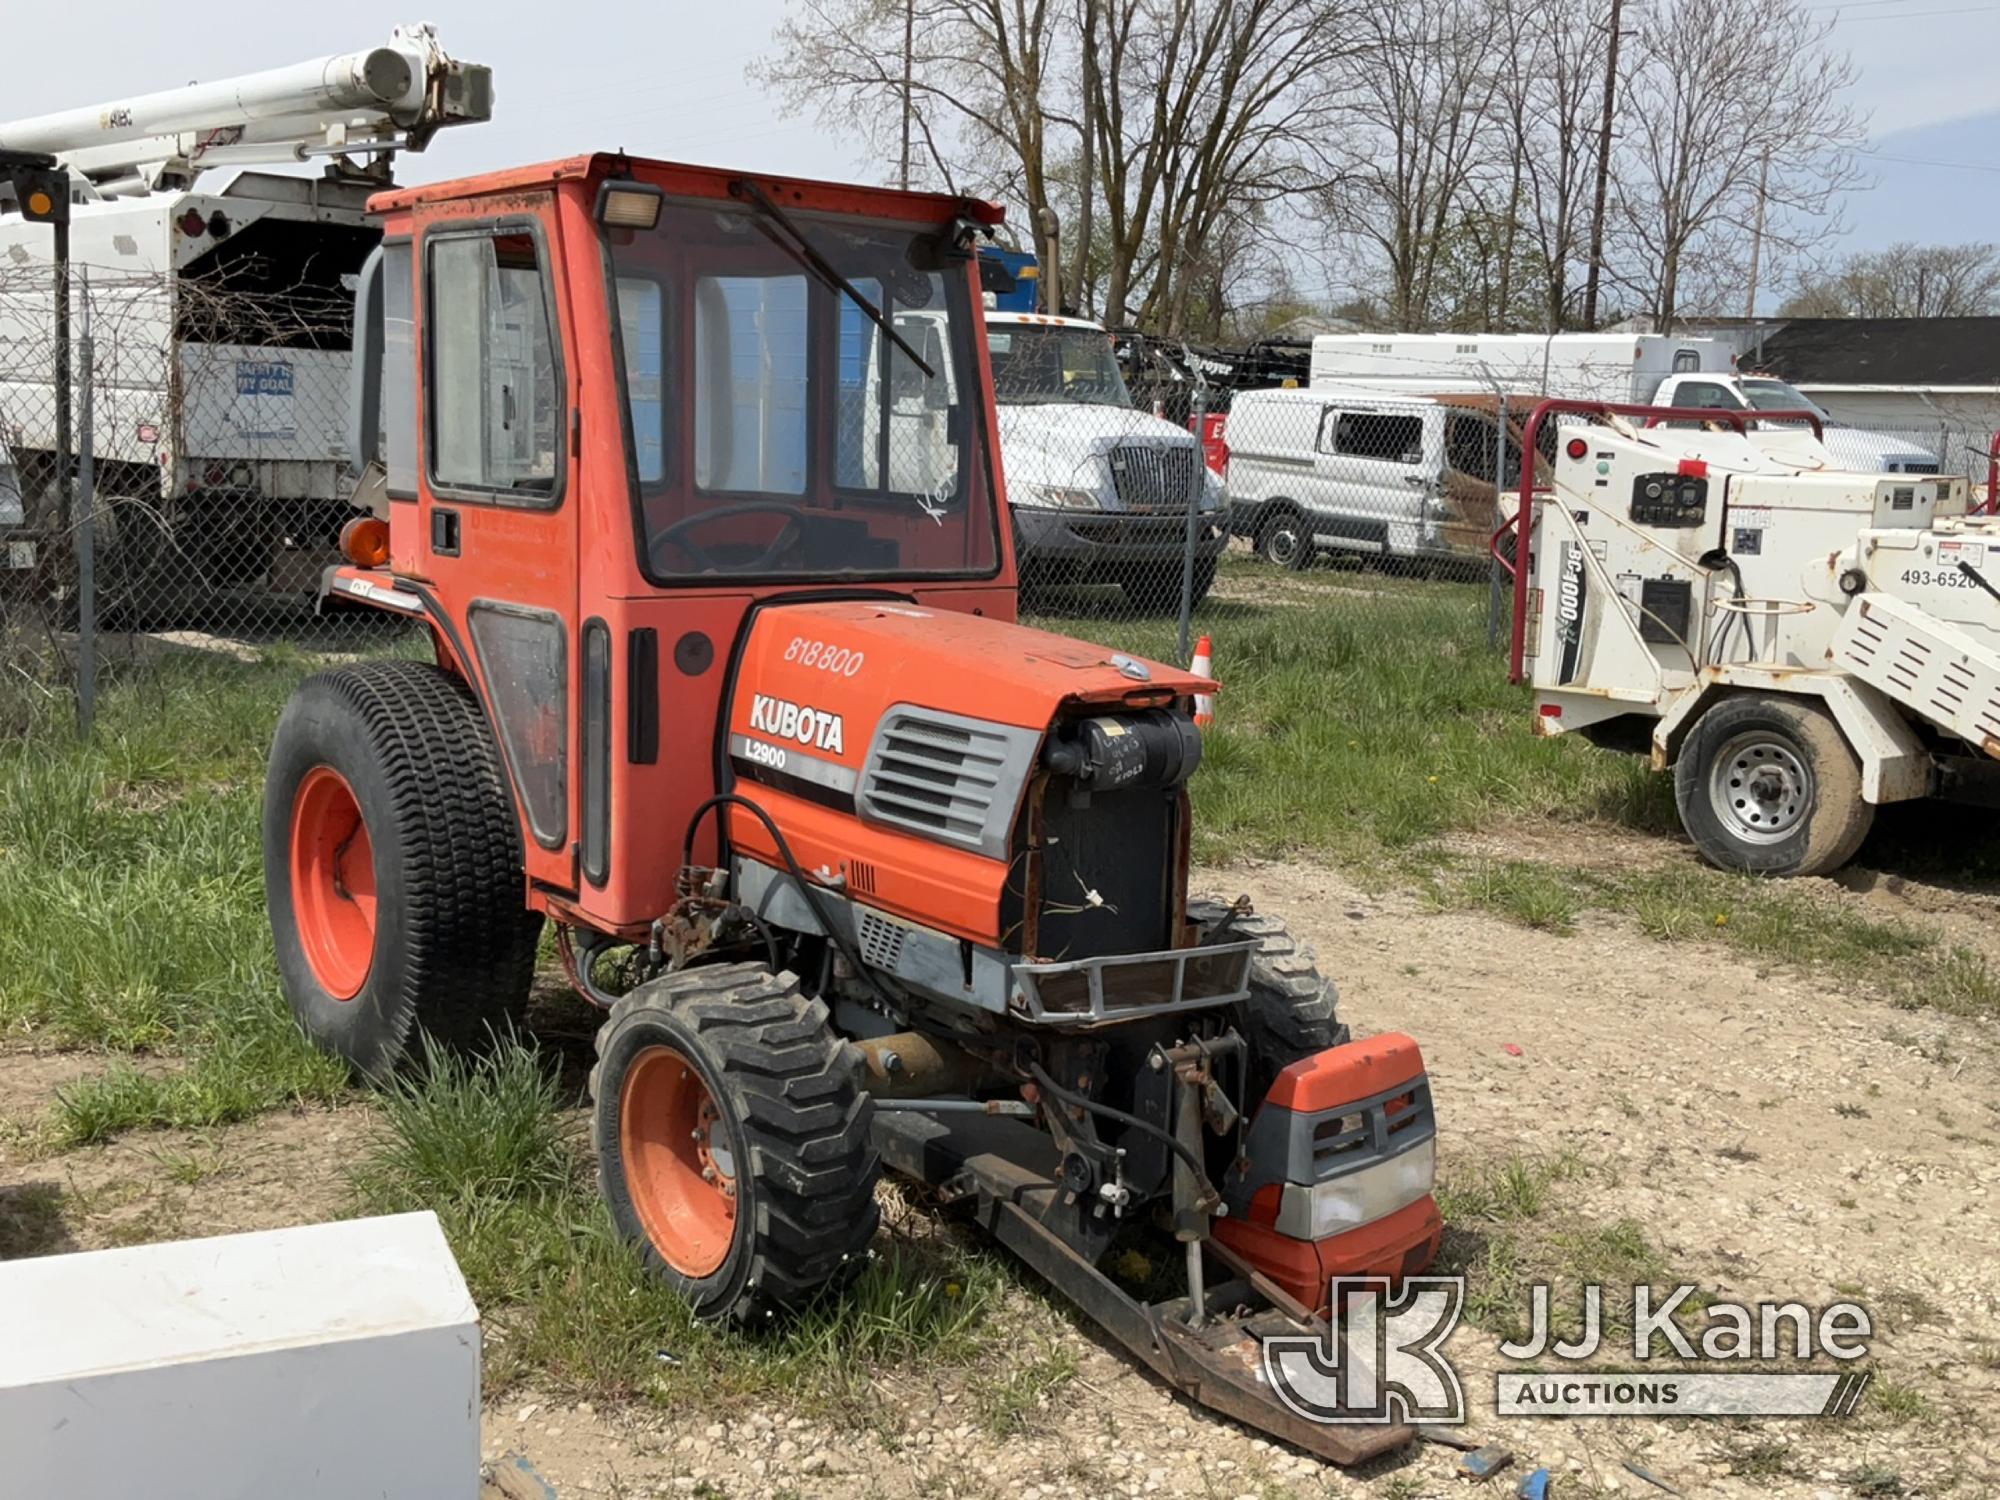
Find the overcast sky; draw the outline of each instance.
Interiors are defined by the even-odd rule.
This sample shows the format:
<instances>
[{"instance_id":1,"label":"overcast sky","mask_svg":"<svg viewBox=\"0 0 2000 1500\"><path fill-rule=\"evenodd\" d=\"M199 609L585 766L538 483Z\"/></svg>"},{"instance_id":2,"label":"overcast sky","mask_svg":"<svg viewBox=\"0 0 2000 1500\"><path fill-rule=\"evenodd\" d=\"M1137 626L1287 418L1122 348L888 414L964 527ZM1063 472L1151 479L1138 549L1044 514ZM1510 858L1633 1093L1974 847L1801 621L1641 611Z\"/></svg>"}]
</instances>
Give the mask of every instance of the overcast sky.
<instances>
[{"instance_id":1,"label":"overcast sky","mask_svg":"<svg viewBox=\"0 0 2000 1500\"><path fill-rule=\"evenodd\" d=\"M423 156L405 157L398 175L416 181L600 149L809 175L884 180L888 164L863 162L854 143L828 137L812 120L786 119L744 75L745 66L767 47L784 0L673 0L650 7L599 0L409 0L414 17L397 8L233 4L212 8L193 26L188 8L149 0L88 0L70 5L13 0L7 24L8 75L0 88L0 119L15 118L362 48L385 39L398 19L431 19L453 54L494 67L497 109L492 124L445 132ZM1861 72L1855 102L1870 112L1877 142L1890 156L1916 154L1880 137L1994 109L2000 93L2000 0L1805 0L1836 19L1835 41L1852 51ZM2000 192L2000 160L1991 152L1996 115L1923 135L1925 166L1881 157L1867 163L1893 188L1916 173L1942 217L1912 228L1911 238L1994 238ZM1882 238L1868 231L1875 214L1849 211L1859 240Z\"/></svg>"}]
</instances>

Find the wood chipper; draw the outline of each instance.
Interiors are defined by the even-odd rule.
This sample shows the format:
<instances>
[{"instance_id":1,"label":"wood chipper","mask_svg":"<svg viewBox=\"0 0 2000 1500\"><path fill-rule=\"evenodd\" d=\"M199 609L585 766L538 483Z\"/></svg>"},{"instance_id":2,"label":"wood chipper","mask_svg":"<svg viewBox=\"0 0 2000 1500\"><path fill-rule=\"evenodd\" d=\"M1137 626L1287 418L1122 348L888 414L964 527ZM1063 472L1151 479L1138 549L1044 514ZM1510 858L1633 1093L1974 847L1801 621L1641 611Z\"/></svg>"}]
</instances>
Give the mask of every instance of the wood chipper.
<instances>
[{"instance_id":1,"label":"wood chipper","mask_svg":"<svg viewBox=\"0 0 2000 1500\"><path fill-rule=\"evenodd\" d=\"M2000 582L1993 575L2000 519L1968 514L1966 479L1946 474L1850 472L1822 442L1816 411L1730 413L1548 400L1530 418L1518 509L1494 536L1495 557L1528 559L1514 577L1512 680L1533 685L1539 734L1579 733L1601 746L1647 754L1655 770L1672 769L1680 820L1701 855L1716 866L1773 875L1819 875L1841 867L1859 848L1880 805L1930 796L2000 807Z\"/></svg>"},{"instance_id":2,"label":"wood chipper","mask_svg":"<svg viewBox=\"0 0 2000 1500\"><path fill-rule=\"evenodd\" d=\"M976 242L1001 216L987 203L595 156L377 196L385 243L358 287L354 449L380 465L387 516L351 526L326 593L422 621L437 659L348 665L307 680L281 717L271 756L263 822L270 912L284 988L308 1034L370 1076L397 1069L421 1032L463 1043L520 1019L545 921L580 994L606 1010L591 1084L602 1187L614 1217L703 1316L764 1320L827 1293L865 1257L882 1165L973 1206L984 1225L1165 1379L1211 1406L1340 1462L1408 1442L1409 1427L1316 1425L1281 1405L1258 1368L1261 1334L1312 1332L1334 1274L1412 1275L1435 1255L1434 1113L1418 1047L1401 1035L1352 1042L1310 957L1270 915L1188 896L1189 783L1202 755L1189 672L1015 624L1015 568L997 454ZM1117 1237L1142 1224L1185 1245L1185 1290L1142 1302L1098 1269Z\"/></svg>"}]
</instances>

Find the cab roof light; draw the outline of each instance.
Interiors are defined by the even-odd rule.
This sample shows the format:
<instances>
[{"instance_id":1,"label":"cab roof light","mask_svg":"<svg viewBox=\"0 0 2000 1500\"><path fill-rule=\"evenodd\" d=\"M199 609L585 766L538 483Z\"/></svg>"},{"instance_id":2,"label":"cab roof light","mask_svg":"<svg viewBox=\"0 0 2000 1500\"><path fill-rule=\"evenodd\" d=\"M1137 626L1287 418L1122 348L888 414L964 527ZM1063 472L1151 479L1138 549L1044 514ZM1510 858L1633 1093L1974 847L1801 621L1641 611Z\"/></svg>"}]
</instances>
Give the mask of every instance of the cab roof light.
<instances>
[{"instance_id":1,"label":"cab roof light","mask_svg":"<svg viewBox=\"0 0 2000 1500\"><path fill-rule=\"evenodd\" d=\"M604 183L599 191L596 214L599 223L605 227L649 231L657 227L665 194L659 187L626 179L616 179Z\"/></svg>"}]
</instances>

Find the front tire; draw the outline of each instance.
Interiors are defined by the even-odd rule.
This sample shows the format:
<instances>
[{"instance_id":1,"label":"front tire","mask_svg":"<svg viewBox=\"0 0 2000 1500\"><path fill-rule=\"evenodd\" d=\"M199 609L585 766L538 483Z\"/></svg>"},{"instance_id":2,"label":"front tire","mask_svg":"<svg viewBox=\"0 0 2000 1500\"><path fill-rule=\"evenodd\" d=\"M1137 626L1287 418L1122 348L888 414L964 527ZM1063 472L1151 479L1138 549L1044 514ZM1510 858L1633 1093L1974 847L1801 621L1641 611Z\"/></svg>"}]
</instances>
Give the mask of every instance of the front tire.
<instances>
[{"instance_id":1,"label":"front tire","mask_svg":"<svg viewBox=\"0 0 2000 1500\"><path fill-rule=\"evenodd\" d=\"M617 1226L703 1318L754 1321L792 1309L857 1270L880 1217L872 1191L880 1168L870 1135L871 1107L856 1054L832 1030L824 1003L804 997L795 977L748 963L686 969L638 986L617 1002L597 1037L598 1062L592 1073L593 1127L602 1190Z\"/></svg>"},{"instance_id":2,"label":"front tire","mask_svg":"<svg viewBox=\"0 0 2000 1500\"><path fill-rule=\"evenodd\" d=\"M1782 698L1743 694L1725 699L1703 713L1683 745L1675 769L1675 798L1683 825L1705 860L1723 869L1784 876L1818 875L1841 867L1856 852L1871 827L1875 808L1863 800L1860 763L1829 713L1814 704Z\"/></svg>"},{"instance_id":3,"label":"front tire","mask_svg":"<svg viewBox=\"0 0 2000 1500\"><path fill-rule=\"evenodd\" d=\"M1315 556L1315 548L1311 532L1301 511L1289 503L1279 503L1271 508L1258 527L1257 551L1264 560L1287 570L1302 571L1310 566Z\"/></svg>"},{"instance_id":4,"label":"front tire","mask_svg":"<svg viewBox=\"0 0 2000 1500\"><path fill-rule=\"evenodd\" d=\"M381 1079L412 1058L419 1030L452 1047L476 1047L523 1019L542 918L525 908L517 824L490 732L470 692L460 680L427 663L391 661L342 668L314 675L297 689L280 719L269 758L262 824L266 894L282 989L306 1035L368 1077Z\"/></svg>"},{"instance_id":5,"label":"front tire","mask_svg":"<svg viewBox=\"0 0 2000 1500\"><path fill-rule=\"evenodd\" d=\"M1349 1041L1351 1032L1338 1018L1338 987L1319 973L1312 948L1296 941L1281 918L1252 912L1235 918L1226 940L1258 939L1250 970L1250 996L1238 1006L1238 1024L1248 1048L1248 1100L1261 1101L1284 1066ZM1189 899L1186 917L1204 934L1214 932L1228 915L1230 904L1218 900Z\"/></svg>"}]
</instances>

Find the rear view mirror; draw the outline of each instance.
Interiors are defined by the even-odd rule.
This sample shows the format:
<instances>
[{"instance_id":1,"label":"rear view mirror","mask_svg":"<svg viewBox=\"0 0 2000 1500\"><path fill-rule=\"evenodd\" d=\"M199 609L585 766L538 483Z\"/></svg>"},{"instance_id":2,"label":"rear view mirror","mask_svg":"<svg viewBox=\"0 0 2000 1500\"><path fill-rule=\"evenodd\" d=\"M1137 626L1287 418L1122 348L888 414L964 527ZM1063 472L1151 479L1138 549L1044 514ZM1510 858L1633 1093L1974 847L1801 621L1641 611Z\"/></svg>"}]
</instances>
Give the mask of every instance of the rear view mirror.
<instances>
[{"instance_id":1,"label":"rear view mirror","mask_svg":"<svg viewBox=\"0 0 2000 1500\"><path fill-rule=\"evenodd\" d=\"M980 285L982 291L997 294L1011 293L1017 289L1018 281L1008 267L995 258L983 254L979 259Z\"/></svg>"}]
</instances>

